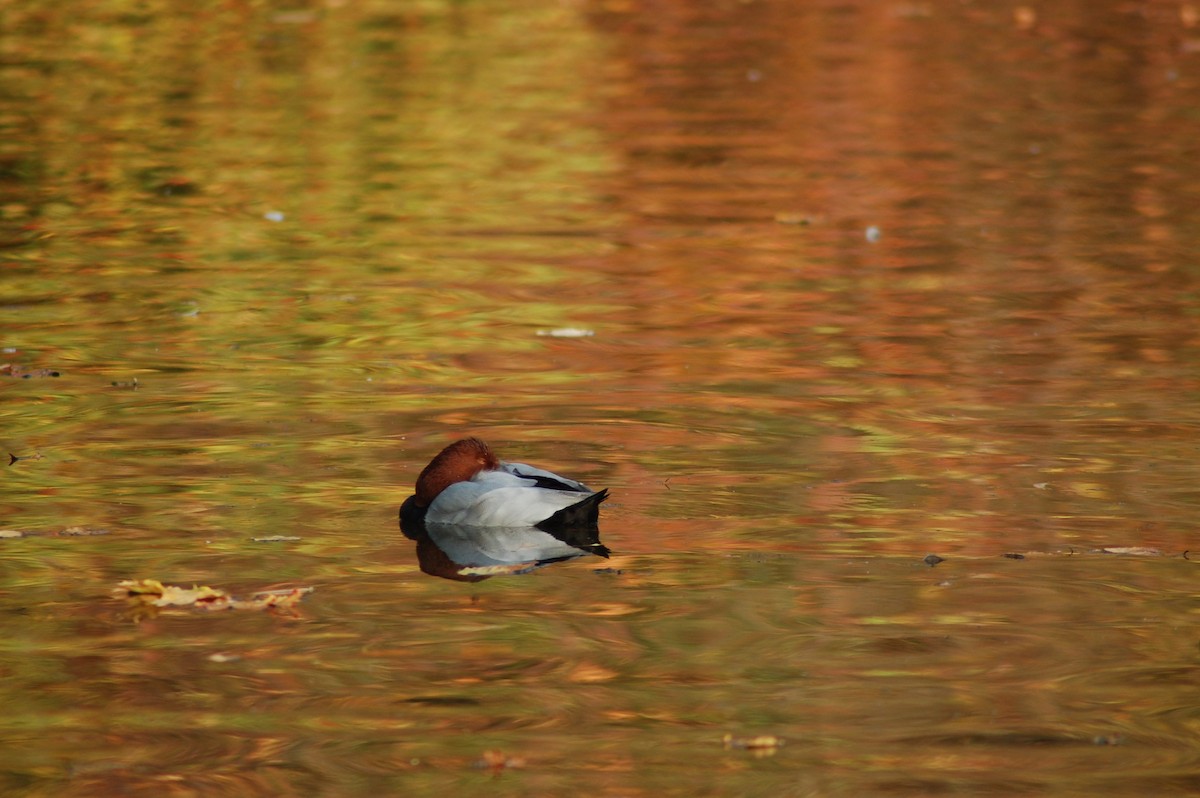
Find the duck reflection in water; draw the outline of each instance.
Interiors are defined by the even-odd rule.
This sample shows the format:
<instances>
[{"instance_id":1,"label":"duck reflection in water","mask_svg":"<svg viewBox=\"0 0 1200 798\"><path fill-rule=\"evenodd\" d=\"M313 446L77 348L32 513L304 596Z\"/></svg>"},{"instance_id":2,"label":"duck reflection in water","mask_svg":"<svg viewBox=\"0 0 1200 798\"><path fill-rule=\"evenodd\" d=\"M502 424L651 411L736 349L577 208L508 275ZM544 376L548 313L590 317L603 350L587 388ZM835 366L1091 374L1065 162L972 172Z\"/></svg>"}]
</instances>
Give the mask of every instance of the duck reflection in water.
<instances>
[{"instance_id":1,"label":"duck reflection in water","mask_svg":"<svg viewBox=\"0 0 1200 798\"><path fill-rule=\"evenodd\" d=\"M400 527L406 536L417 541L417 551L422 570L433 575L473 582L494 575L524 573L554 563L592 554L608 558L610 552L599 540L598 520L599 506L607 497L607 490L594 492L579 482L526 464L501 462L486 443L476 438L465 438L446 447L423 469L416 482L415 492L400 508Z\"/></svg>"}]
</instances>

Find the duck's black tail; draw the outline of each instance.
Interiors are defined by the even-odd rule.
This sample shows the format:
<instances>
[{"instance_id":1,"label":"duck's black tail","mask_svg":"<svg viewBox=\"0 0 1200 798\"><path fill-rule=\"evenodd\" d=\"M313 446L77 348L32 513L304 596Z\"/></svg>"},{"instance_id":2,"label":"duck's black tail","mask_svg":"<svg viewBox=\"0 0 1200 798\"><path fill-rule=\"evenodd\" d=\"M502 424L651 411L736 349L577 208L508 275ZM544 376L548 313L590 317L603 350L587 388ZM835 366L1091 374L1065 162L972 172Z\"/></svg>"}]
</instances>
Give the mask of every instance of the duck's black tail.
<instances>
[{"instance_id":1,"label":"duck's black tail","mask_svg":"<svg viewBox=\"0 0 1200 798\"><path fill-rule=\"evenodd\" d=\"M598 525L599 506L608 496L608 491L605 489L588 496L576 503L558 511L535 526L570 545L606 558L610 555L609 549L600 543Z\"/></svg>"}]
</instances>

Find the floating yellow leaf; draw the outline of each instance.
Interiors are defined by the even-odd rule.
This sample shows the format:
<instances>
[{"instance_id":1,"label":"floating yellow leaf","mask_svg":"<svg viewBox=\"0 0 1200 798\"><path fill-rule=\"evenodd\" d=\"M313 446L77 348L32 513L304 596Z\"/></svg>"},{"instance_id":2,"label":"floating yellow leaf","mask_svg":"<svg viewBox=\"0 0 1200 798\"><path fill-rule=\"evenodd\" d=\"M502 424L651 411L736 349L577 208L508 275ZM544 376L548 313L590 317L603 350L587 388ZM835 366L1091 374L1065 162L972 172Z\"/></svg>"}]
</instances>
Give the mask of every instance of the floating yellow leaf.
<instances>
[{"instance_id":1,"label":"floating yellow leaf","mask_svg":"<svg viewBox=\"0 0 1200 798\"><path fill-rule=\"evenodd\" d=\"M194 607L213 610L224 609L289 609L299 602L303 596L313 591L311 587L269 591L254 594L250 599L240 600L219 589L206 586L194 586L190 589L164 584L157 580L144 579L140 580L126 580L119 583L117 595L133 599L143 604L156 607Z\"/></svg>"}]
</instances>

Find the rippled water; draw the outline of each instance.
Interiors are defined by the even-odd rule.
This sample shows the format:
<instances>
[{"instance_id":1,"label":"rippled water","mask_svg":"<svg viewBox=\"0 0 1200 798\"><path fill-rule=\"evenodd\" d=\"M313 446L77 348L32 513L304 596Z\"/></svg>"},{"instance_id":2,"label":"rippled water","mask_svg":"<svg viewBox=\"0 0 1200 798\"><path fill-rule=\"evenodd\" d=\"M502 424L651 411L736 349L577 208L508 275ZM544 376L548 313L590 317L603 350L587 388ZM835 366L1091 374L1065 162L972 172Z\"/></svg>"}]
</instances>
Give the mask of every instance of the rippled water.
<instances>
[{"instance_id":1,"label":"rippled water","mask_svg":"<svg viewBox=\"0 0 1200 798\"><path fill-rule=\"evenodd\" d=\"M1196 260L1198 16L1189 5L1149 2L1044 8L967 3L371 3L281 7L0 3L0 349L0 450L21 458L4 468L0 507L0 793L7 795L677 795L1182 794L1199 790L1195 568L1200 290ZM475 582L450 581L397 526L396 512L422 466L449 440L480 434L505 457L544 465L612 492L600 522L611 559L589 557ZM293 611L151 609L111 595L123 578L217 587L241 596L273 588L315 587Z\"/></svg>"}]
</instances>

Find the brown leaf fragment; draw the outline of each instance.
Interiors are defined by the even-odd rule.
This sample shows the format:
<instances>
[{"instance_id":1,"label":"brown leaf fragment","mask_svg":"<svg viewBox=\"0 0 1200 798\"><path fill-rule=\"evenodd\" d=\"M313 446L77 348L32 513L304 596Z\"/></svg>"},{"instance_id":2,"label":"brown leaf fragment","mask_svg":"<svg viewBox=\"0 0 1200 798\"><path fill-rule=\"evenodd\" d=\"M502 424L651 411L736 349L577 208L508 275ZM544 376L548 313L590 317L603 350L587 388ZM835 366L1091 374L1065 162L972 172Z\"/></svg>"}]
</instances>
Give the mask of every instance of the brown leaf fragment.
<instances>
[{"instance_id":1,"label":"brown leaf fragment","mask_svg":"<svg viewBox=\"0 0 1200 798\"><path fill-rule=\"evenodd\" d=\"M234 607L241 609L291 609L306 595L314 591L313 587L304 587L287 590L267 591L256 594L250 599L245 601L234 600Z\"/></svg>"},{"instance_id":2,"label":"brown leaf fragment","mask_svg":"<svg viewBox=\"0 0 1200 798\"><path fill-rule=\"evenodd\" d=\"M935 554L928 554L923 558L923 562L928 566L932 567L944 561L945 559Z\"/></svg>"}]
</instances>

